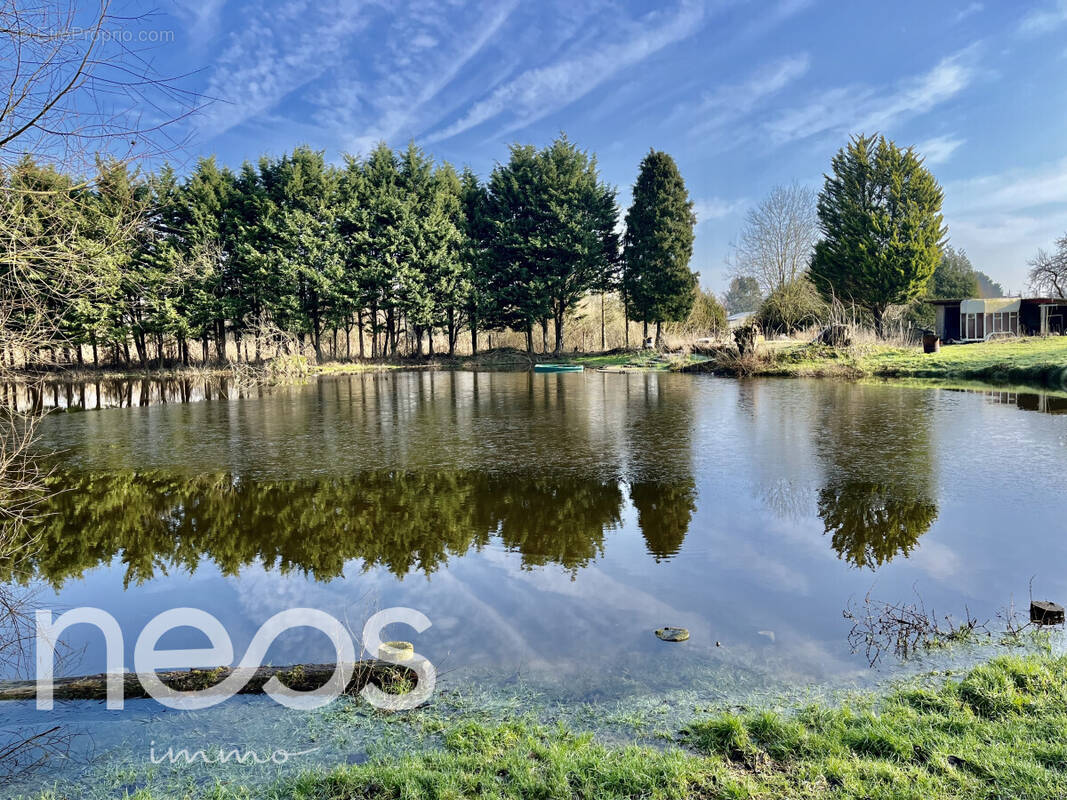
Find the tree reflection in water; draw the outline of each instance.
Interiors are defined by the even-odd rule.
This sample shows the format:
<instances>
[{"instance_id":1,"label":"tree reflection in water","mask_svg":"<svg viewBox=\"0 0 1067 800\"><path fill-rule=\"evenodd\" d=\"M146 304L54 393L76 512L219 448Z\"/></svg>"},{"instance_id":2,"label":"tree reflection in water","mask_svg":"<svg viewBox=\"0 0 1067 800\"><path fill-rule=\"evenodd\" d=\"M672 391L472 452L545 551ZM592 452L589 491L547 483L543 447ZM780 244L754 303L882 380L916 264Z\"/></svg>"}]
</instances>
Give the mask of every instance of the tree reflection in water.
<instances>
[{"instance_id":1,"label":"tree reflection in water","mask_svg":"<svg viewBox=\"0 0 1067 800\"><path fill-rule=\"evenodd\" d=\"M823 464L824 480L817 497L818 513L839 557L858 567L876 568L902 554L907 557L938 516L934 485L934 466L930 433L931 397L925 392L887 389L877 403L854 386L839 385L831 402L825 402L821 423L816 428L816 449Z\"/></svg>"}]
</instances>

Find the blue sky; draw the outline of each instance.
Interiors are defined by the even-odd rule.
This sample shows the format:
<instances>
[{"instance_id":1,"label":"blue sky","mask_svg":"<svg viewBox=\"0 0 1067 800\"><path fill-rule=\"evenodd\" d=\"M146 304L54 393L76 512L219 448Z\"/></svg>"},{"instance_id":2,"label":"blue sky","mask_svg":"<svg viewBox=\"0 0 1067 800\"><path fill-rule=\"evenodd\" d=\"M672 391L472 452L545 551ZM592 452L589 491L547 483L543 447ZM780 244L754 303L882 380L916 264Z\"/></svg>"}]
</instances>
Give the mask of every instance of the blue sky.
<instances>
[{"instance_id":1,"label":"blue sky","mask_svg":"<svg viewBox=\"0 0 1067 800\"><path fill-rule=\"evenodd\" d=\"M666 0L662 3L615 3L598 0L380 2L197 0L166 0L149 26L174 29L174 42L152 53L161 72L198 70L187 82L216 101L190 120L193 137L185 156L215 154L230 166L303 143L325 150L329 159L365 151L380 139L401 147L411 138L437 157L487 173L513 142L545 144L561 130L598 156L604 178L617 185L624 209L639 161L650 147L669 151L679 163L700 217L693 263L705 286L722 291L730 273L724 262L747 209L777 183L796 181L818 187L832 155L852 133L880 131L901 144L916 144L946 191L945 212L952 244L966 249L975 264L1014 291L1025 288L1026 260L1067 230L1067 0L1023 2L886 2Z\"/></svg>"}]
</instances>

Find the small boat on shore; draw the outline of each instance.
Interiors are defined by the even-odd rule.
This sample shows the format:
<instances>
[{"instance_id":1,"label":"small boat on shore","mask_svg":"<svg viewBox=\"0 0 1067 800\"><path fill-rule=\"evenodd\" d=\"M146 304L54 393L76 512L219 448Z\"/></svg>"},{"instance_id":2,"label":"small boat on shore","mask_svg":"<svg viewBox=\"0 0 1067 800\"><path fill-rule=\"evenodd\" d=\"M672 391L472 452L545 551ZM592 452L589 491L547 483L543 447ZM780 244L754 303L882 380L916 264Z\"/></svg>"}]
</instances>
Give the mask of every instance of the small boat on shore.
<instances>
[{"instance_id":1,"label":"small boat on shore","mask_svg":"<svg viewBox=\"0 0 1067 800\"><path fill-rule=\"evenodd\" d=\"M534 365L534 372L543 373L583 372L584 368L582 365L572 364L549 363L540 363Z\"/></svg>"}]
</instances>

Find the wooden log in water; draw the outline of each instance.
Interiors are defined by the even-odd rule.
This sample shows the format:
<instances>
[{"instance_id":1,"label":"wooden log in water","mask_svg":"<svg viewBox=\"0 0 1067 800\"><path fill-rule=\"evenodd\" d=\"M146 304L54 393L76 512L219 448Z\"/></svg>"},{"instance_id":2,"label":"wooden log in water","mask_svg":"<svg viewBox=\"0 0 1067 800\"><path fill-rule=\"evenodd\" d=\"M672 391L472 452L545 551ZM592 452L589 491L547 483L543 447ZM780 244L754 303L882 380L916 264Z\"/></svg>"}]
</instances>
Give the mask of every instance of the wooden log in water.
<instances>
[{"instance_id":1,"label":"wooden log in water","mask_svg":"<svg viewBox=\"0 0 1067 800\"><path fill-rule=\"evenodd\" d=\"M305 664L279 667L263 666L256 668L242 687L238 690L238 694L262 694L266 683L274 677L293 690L308 691L320 688L327 683L336 668L336 664ZM357 693L370 682L387 691L392 686L404 683L414 684L416 674L406 667L375 659L367 659L355 663L351 679L345 689L345 693ZM235 671L235 667L220 667L212 669L200 669L165 671L154 673L161 682L175 691L205 690L216 687ZM107 696L107 673L53 679L53 698L57 700L105 700ZM36 698L37 688L36 681L0 681L0 700L31 700ZM146 698L150 696L135 673L130 672L122 675L124 699Z\"/></svg>"}]
</instances>

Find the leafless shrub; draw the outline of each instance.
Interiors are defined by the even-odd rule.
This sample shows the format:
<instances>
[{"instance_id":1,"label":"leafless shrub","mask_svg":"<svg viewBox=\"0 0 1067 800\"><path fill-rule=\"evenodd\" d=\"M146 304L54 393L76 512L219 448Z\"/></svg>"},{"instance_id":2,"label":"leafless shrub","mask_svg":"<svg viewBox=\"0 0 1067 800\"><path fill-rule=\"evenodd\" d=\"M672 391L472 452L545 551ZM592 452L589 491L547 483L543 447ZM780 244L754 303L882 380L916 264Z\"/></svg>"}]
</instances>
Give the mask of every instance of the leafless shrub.
<instances>
[{"instance_id":1,"label":"leafless shrub","mask_svg":"<svg viewBox=\"0 0 1067 800\"><path fill-rule=\"evenodd\" d=\"M869 591L859 607L852 600L843 612L844 618L853 624L847 639L853 653L863 652L870 666L875 667L885 653L891 653L901 660L907 660L919 652L937 646L968 640L980 633L990 634L987 624L972 617L966 607L963 620L957 624L948 614L939 620L933 609L927 610L921 597L916 593L917 602L911 603L890 603L873 600Z\"/></svg>"},{"instance_id":2,"label":"leafless shrub","mask_svg":"<svg viewBox=\"0 0 1067 800\"><path fill-rule=\"evenodd\" d=\"M1030 288L1036 293L1057 298L1067 298L1067 233L1056 241L1056 250L1052 254L1042 249L1037 254L1029 263L1030 267L1029 280Z\"/></svg>"},{"instance_id":3,"label":"leafless shrub","mask_svg":"<svg viewBox=\"0 0 1067 800\"><path fill-rule=\"evenodd\" d=\"M27 366L40 350L63 340L52 311L94 287L93 261L124 245L141 219L137 213L125 214L102 235L85 236L78 204L87 201L89 185L64 176L87 173L100 157L121 163L178 149L173 123L192 112L199 101L196 95L155 74L142 49L130 45L123 31L146 20L110 14L108 0L89 4L66 0L43 0L30 4L0 0L0 153L0 380L15 367L18 354ZM36 417L7 413L0 420L0 558L16 563L33 553L28 525L45 490L44 477L33 452ZM26 667L31 592L15 586L0 586L0 667L15 670ZM68 738L52 725L43 730L5 731L0 751L0 778L35 767L63 748ZM56 166L38 170L34 181L19 181L19 166L26 159Z\"/></svg>"}]
</instances>

